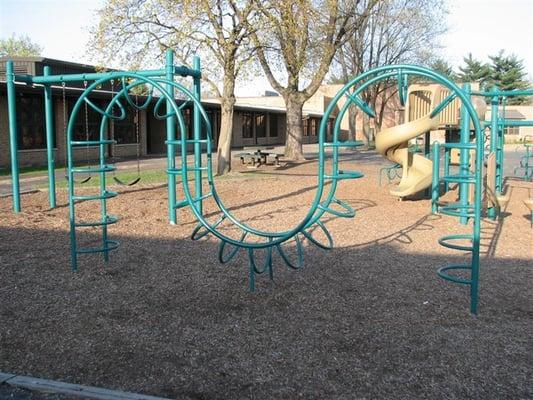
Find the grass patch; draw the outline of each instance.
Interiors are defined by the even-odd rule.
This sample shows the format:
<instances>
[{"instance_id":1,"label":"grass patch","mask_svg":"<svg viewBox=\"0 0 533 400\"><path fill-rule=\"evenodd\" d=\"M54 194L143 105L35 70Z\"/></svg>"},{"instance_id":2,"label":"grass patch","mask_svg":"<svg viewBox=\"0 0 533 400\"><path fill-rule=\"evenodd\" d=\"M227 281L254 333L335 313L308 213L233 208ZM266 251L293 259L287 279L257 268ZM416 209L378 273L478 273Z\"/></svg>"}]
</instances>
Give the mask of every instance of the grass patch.
<instances>
[{"instance_id":1,"label":"grass patch","mask_svg":"<svg viewBox=\"0 0 533 400\"><path fill-rule=\"evenodd\" d=\"M141 179L138 184L141 185L153 185L167 183L167 175L165 170L161 169L155 170L145 170L140 173ZM224 180L247 179L259 179L272 178L272 176L267 176L269 174L252 172L247 174L237 173L231 173L223 176L215 177L215 181ZM114 174L117 178L126 183L134 181L138 176L136 171L117 172ZM100 183L100 178L99 174L93 174L90 180L82 184L77 182L76 187L99 187ZM56 188L60 189L64 189L68 188L68 181L65 179L56 179ZM113 174L109 172L106 176L107 186L114 186L119 184L113 180ZM37 188L42 189L48 188L48 182L37 184ZM81 181L88 175L77 174L76 179ZM194 172L189 172L188 176L191 181L194 177ZM181 181L181 176L176 176L176 181L179 185ZM203 179L206 179L205 173Z\"/></svg>"},{"instance_id":2,"label":"grass patch","mask_svg":"<svg viewBox=\"0 0 533 400\"><path fill-rule=\"evenodd\" d=\"M19 168L19 175L23 176L42 175L42 174L47 172L48 168L45 166L41 166L37 167L25 167ZM11 174L11 170L12 169L9 168L5 169L0 169L0 176L10 176ZM56 173L57 172L63 170L64 168L63 166L59 166L55 168Z\"/></svg>"}]
</instances>

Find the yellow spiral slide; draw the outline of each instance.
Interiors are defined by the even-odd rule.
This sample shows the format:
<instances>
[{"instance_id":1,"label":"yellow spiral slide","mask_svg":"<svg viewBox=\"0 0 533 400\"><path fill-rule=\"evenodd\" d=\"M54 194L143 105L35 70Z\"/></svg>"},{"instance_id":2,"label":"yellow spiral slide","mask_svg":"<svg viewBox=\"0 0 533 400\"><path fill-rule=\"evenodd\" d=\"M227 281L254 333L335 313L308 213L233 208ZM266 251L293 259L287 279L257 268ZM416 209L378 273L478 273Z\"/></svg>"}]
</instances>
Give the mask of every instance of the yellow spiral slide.
<instances>
[{"instance_id":1,"label":"yellow spiral slide","mask_svg":"<svg viewBox=\"0 0 533 400\"><path fill-rule=\"evenodd\" d=\"M376 148L379 153L390 160L401 165L403 169L400 183L389 191L391 194L398 197L405 197L416 193L430 186L432 181L432 161L421 155L409 152L408 147L408 141L418 136L437 128L439 124L439 119L438 115L432 118L428 115L410 122L392 127L384 130L377 134L376 139Z\"/></svg>"}]
</instances>

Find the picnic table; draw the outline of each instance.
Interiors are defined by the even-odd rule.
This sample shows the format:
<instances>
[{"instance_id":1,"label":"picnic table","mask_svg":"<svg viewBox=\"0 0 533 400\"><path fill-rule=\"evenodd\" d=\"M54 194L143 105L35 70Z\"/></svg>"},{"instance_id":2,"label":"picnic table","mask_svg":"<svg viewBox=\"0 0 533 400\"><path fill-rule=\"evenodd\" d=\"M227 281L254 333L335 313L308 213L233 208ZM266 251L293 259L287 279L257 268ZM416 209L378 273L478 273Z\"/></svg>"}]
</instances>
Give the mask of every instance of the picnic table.
<instances>
[{"instance_id":1,"label":"picnic table","mask_svg":"<svg viewBox=\"0 0 533 400\"><path fill-rule=\"evenodd\" d=\"M236 154L235 157L239 157L243 165L247 162L252 164L252 166L258 167L267 163L267 158L273 159L275 165L279 165L279 160L281 155L277 153L268 151L266 150L273 150L273 147L257 146L251 147L245 147L242 149L246 151L244 151Z\"/></svg>"}]
</instances>

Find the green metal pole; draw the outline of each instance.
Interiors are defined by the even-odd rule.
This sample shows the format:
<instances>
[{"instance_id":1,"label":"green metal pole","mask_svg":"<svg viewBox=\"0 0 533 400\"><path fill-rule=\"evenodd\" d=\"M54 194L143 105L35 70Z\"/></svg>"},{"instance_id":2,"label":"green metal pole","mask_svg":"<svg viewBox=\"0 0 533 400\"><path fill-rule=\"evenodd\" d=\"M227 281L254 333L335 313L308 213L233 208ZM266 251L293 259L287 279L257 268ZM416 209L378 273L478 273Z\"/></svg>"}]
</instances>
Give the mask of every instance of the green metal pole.
<instances>
[{"instance_id":1,"label":"green metal pole","mask_svg":"<svg viewBox=\"0 0 533 400\"><path fill-rule=\"evenodd\" d=\"M433 142L433 149L432 157L433 161L432 184L431 194L432 204L432 213L435 214L438 212L438 207L437 203L439 199L440 191L439 177L440 159L440 144L437 142Z\"/></svg>"},{"instance_id":2,"label":"green metal pole","mask_svg":"<svg viewBox=\"0 0 533 400\"><path fill-rule=\"evenodd\" d=\"M49 84L66 82L95 81L104 78L112 79L121 77L122 72L118 71L117 72L99 73L74 74L62 75L37 76L35 77L27 75L17 75L14 80L32 84ZM173 67L173 73L177 75L194 77L199 76L199 72L183 66ZM166 69L162 70L149 70L131 72L145 77L160 77L166 74L168 70Z\"/></svg>"},{"instance_id":3,"label":"green metal pole","mask_svg":"<svg viewBox=\"0 0 533 400\"><path fill-rule=\"evenodd\" d=\"M47 149L47 161L48 171L49 193L49 200L50 208L56 208L56 193L54 147L54 123L53 104L52 91L49 84L44 84L45 110L46 139ZM45 65L43 72L45 77L50 75L50 67Z\"/></svg>"},{"instance_id":4,"label":"green metal pole","mask_svg":"<svg viewBox=\"0 0 533 400\"><path fill-rule=\"evenodd\" d=\"M470 141L470 118L466 107L463 103L461 106L461 119L460 142L462 144L468 144ZM469 164L470 156L470 149L461 148L460 151L460 175L468 175L470 172ZM466 215L469 196L469 183L459 183L459 202L463 211ZM462 88L465 94L469 97L471 89L470 84L466 83ZM468 223L468 218L464 215L460 217L460 223L464 225Z\"/></svg>"},{"instance_id":5,"label":"green metal pole","mask_svg":"<svg viewBox=\"0 0 533 400\"><path fill-rule=\"evenodd\" d=\"M170 224L176 224L176 176L173 174L168 174L168 186L169 208L169 218ZM166 79L170 81L174 81L174 53L172 49L167 49L166 54ZM176 127L174 116L171 116L166 119L167 131L167 140L171 141L175 140ZM167 144L167 170L175 169L175 148L173 144ZM175 91L173 85L167 84L166 90L174 97ZM167 99L167 113L170 113L172 109L172 102ZM182 159L182 163L187 161Z\"/></svg>"},{"instance_id":6,"label":"green metal pole","mask_svg":"<svg viewBox=\"0 0 533 400\"><path fill-rule=\"evenodd\" d=\"M495 189L497 194L501 194L503 187L503 162L504 148L505 138L504 140L505 133L505 129L506 99L505 96L502 100L502 116L499 120L498 141L497 145L496 162L496 182Z\"/></svg>"},{"instance_id":7,"label":"green metal pole","mask_svg":"<svg viewBox=\"0 0 533 400\"><path fill-rule=\"evenodd\" d=\"M6 61L6 79L8 103L9 134L10 142L11 164L12 189L13 197L13 209L15 213L19 213L21 211L19 177L17 131L16 108L16 99L14 78L13 65L13 61Z\"/></svg>"},{"instance_id":8,"label":"green metal pole","mask_svg":"<svg viewBox=\"0 0 533 400\"><path fill-rule=\"evenodd\" d=\"M448 176L450 173L450 149L446 148L445 147L444 158L444 176ZM449 184L446 180L444 183L444 191L447 192L449 191Z\"/></svg>"},{"instance_id":9,"label":"green metal pole","mask_svg":"<svg viewBox=\"0 0 533 400\"><path fill-rule=\"evenodd\" d=\"M202 173L201 169L202 163L201 156L202 158L202 148L200 140L202 139L201 134L201 115L199 107L199 103L201 100L201 82L200 77L194 77L193 82L194 88L193 92L198 102L194 104L194 145L195 171L195 188L196 198L202 198ZM200 58L196 56L193 59L193 68L198 71L201 69ZM199 200L198 207L199 211L202 212L202 200Z\"/></svg>"},{"instance_id":10,"label":"green metal pole","mask_svg":"<svg viewBox=\"0 0 533 400\"><path fill-rule=\"evenodd\" d=\"M498 94L497 96L498 88L493 86L490 93L494 94L491 98L491 114L490 137L490 152L497 152L497 141L499 134L499 117L498 113L499 99ZM493 220L496 218L496 211L497 211L495 207L489 207L487 211L487 216ZM494 187L496 187L496 182L494 182Z\"/></svg>"}]
</instances>

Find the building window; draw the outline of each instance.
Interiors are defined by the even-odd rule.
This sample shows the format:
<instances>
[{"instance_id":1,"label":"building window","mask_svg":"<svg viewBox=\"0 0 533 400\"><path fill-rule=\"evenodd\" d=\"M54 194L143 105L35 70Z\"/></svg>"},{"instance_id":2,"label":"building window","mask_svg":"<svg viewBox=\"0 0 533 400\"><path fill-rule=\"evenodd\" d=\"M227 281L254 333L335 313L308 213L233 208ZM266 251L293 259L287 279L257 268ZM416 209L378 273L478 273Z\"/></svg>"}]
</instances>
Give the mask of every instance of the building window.
<instances>
[{"instance_id":1,"label":"building window","mask_svg":"<svg viewBox=\"0 0 533 400\"><path fill-rule=\"evenodd\" d=\"M74 124L72 139L74 141L85 141L87 140L96 141L100 139L100 127L102 119L102 115L96 111L89 105L83 102L78 110ZM91 99L91 102L97 107L103 110L107 108L108 103L100 100ZM74 106L78 100L76 99L72 98L68 100L68 111L69 115L68 122L70 120ZM112 113L119 113L118 109L115 107ZM115 125L118 121L114 119Z\"/></svg>"},{"instance_id":2,"label":"building window","mask_svg":"<svg viewBox=\"0 0 533 400\"><path fill-rule=\"evenodd\" d=\"M243 113L241 117L242 121L242 137L246 139L250 139L253 138L253 115L249 113Z\"/></svg>"},{"instance_id":3,"label":"building window","mask_svg":"<svg viewBox=\"0 0 533 400\"><path fill-rule=\"evenodd\" d=\"M504 134L507 135L519 135L520 131L520 127L516 126L508 126L504 128Z\"/></svg>"},{"instance_id":4,"label":"building window","mask_svg":"<svg viewBox=\"0 0 533 400\"><path fill-rule=\"evenodd\" d=\"M35 95L21 94L17 99L16 105L17 109L18 143L18 148L22 150L35 149L42 149L46 148L46 144L44 101L41 96Z\"/></svg>"},{"instance_id":5,"label":"building window","mask_svg":"<svg viewBox=\"0 0 533 400\"><path fill-rule=\"evenodd\" d=\"M303 136L309 136L309 118L305 118L303 121Z\"/></svg>"},{"instance_id":6,"label":"building window","mask_svg":"<svg viewBox=\"0 0 533 400\"><path fill-rule=\"evenodd\" d=\"M278 137L278 115L276 114L270 114L270 119L269 136L272 137Z\"/></svg>"},{"instance_id":7,"label":"building window","mask_svg":"<svg viewBox=\"0 0 533 400\"><path fill-rule=\"evenodd\" d=\"M207 114L211 125L212 133L212 138L215 143L219 141L218 140L220 133L221 115L220 111L216 110L207 110Z\"/></svg>"},{"instance_id":8,"label":"building window","mask_svg":"<svg viewBox=\"0 0 533 400\"><path fill-rule=\"evenodd\" d=\"M137 129L135 121L138 114L134 111L132 111L127 113L124 120L114 120L113 123L114 134L113 136L117 143L118 144L132 144L137 143Z\"/></svg>"},{"instance_id":9,"label":"building window","mask_svg":"<svg viewBox=\"0 0 533 400\"><path fill-rule=\"evenodd\" d=\"M311 118L309 121L309 136L316 136L317 134L317 121L315 118Z\"/></svg>"},{"instance_id":10,"label":"building window","mask_svg":"<svg viewBox=\"0 0 533 400\"><path fill-rule=\"evenodd\" d=\"M262 138L266 137L266 125L265 114L255 114L255 119L256 137L258 138Z\"/></svg>"}]
</instances>

